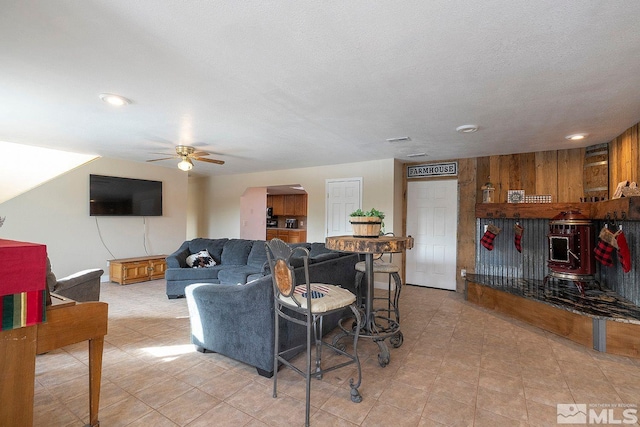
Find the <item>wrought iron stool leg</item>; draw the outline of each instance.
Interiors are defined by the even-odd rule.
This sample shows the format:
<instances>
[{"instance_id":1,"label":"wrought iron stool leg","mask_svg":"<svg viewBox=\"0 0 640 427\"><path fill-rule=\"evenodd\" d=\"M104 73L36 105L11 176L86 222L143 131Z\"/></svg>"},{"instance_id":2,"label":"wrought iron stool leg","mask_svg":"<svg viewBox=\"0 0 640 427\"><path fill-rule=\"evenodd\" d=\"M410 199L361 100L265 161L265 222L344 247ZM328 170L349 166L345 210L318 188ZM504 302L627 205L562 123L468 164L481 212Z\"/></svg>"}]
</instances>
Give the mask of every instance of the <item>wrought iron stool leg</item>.
<instances>
[{"instance_id":1,"label":"wrought iron stool leg","mask_svg":"<svg viewBox=\"0 0 640 427\"><path fill-rule=\"evenodd\" d=\"M356 403L360 403L362 401L362 397L358 390L361 383L362 378L361 367L357 351L357 347L361 325L362 319L359 311L357 307L352 304L350 307L356 319L356 326L354 334L353 348L355 364L356 364L358 372L358 379L355 385L352 377L349 381L351 390L350 393L352 402Z\"/></svg>"}]
</instances>

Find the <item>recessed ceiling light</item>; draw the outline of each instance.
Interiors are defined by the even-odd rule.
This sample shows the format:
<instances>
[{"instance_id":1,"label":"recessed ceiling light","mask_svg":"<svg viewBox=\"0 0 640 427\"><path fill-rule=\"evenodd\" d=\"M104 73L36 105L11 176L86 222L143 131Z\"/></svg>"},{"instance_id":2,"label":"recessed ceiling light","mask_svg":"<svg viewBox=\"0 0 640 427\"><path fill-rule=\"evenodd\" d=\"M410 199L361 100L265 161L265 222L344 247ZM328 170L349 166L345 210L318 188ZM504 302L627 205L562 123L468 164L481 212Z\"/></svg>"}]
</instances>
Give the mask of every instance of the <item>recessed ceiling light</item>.
<instances>
[{"instance_id":1,"label":"recessed ceiling light","mask_svg":"<svg viewBox=\"0 0 640 427\"><path fill-rule=\"evenodd\" d=\"M577 134L573 134L565 136L565 139L572 140L574 141L581 140L587 137L589 135L586 133L575 133Z\"/></svg>"},{"instance_id":2,"label":"recessed ceiling light","mask_svg":"<svg viewBox=\"0 0 640 427\"><path fill-rule=\"evenodd\" d=\"M477 125L473 125L469 124L467 125L462 125L456 128L456 131L460 133L472 133L478 131L478 129L479 129Z\"/></svg>"},{"instance_id":3,"label":"recessed ceiling light","mask_svg":"<svg viewBox=\"0 0 640 427\"><path fill-rule=\"evenodd\" d=\"M101 100L109 104L116 106L121 106L129 104L131 104L130 100L122 96L115 94L105 93L101 93L99 96Z\"/></svg>"},{"instance_id":4,"label":"recessed ceiling light","mask_svg":"<svg viewBox=\"0 0 640 427\"><path fill-rule=\"evenodd\" d=\"M403 137L391 138L385 140L388 142L400 142L411 141L411 138L407 136Z\"/></svg>"},{"instance_id":5,"label":"recessed ceiling light","mask_svg":"<svg viewBox=\"0 0 640 427\"><path fill-rule=\"evenodd\" d=\"M418 153L408 154L407 157L411 158L416 157L420 157L427 156L427 154L423 152L422 153Z\"/></svg>"}]
</instances>

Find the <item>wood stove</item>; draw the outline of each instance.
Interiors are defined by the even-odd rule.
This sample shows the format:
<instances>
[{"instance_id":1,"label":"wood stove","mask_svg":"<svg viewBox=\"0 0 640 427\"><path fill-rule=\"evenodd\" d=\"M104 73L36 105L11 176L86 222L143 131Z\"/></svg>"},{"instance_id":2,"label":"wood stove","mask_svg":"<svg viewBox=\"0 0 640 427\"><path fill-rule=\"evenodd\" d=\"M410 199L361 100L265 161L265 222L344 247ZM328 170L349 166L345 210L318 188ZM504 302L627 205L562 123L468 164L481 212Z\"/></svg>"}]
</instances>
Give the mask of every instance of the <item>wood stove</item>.
<instances>
[{"instance_id":1,"label":"wood stove","mask_svg":"<svg viewBox=\"0 0 640 427\"><path fill-rule=\"evenodd\" d=\"M583 295L586 283L591 282L597 283L594 276L595 272L595 260L594 249L595 239L593 222L578 211L570 211L562 212L550 220L548 237L549 249L549 255L548 266L551 271L545 278L545 283L551 277L563 280L572 281Z\"/></svg>"}]
</instances>

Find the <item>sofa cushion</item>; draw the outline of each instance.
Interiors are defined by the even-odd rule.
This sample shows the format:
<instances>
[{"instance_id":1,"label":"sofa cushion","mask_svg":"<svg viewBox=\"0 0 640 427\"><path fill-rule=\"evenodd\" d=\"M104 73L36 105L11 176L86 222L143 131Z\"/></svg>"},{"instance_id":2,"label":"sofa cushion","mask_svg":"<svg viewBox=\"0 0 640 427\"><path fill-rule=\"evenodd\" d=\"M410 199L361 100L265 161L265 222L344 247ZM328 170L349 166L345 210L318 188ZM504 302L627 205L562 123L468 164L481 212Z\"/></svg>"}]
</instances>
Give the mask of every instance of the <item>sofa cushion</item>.
<instances>
[{"instance_id":1,"label":"sofa cushion","mask_svg":"<svg viewBox=\"0 0 640 427\"><path fill-rule=\"evenodd\" d=\"M224 243L221 259L221 264L226 265L246 265L247 263L248 257L253 245L253 240L237 239L231 239Z\"/></svg>"},{"instance_id":2,"label":"sofa cushion","mask_svg":"<svg viewBox=\"0 0 640 427\"><path fill-rule=\"evenodd\" d=\"M255 267L262 269L267 261L266 249L265 245L265 241L258 240L254 241L253 245L248 257L247 265Z\"/></svg>"},{"instance_id":3,"label":"sofa cushion","mask_svg":"<svg viewBox=\"0 0 640 427\"><path fill-rule=\"evenodd\" d=\"M221 253L224 245L229 239L225 238L217 239L200 238L196 238L191 240L188 245L190 254L194 254L199 252L203 250L207 250L217 265L221 263Z\"/></svg>"},{"instance_id":4,"label":"sofa cushion","mask_svg":"<svg viewBox=\"0 0 640 427\"><path fill-rule=\"evenodd\" d=\"M260 273L260 269L256 269L255 267L247 266L239 266L237 267L229 267L222 270L218 272L218 278L221 284L243 284L247 283L247 278L252 275Z\"/></svg>"},{"instance_id":5,"label":"sofa cushion","mask_svg":"<svg viewBox=\"0 0 640 427\"><path fill-rule=\"evenodd\" d=\"M165 279L168 281L172 281L176 280L180 281L185 280L195 280L207 283L214 279L217 280L219 272L223 267L219 265L207 268L168 268L165 272Z\"/></svg>"},{"instance_id":6,"label":"sofa cushion","mask_svg":"<svg viewBox=\"0 0 640 427\"><path fill-rule=\"evenodd\" d=\"M310 264L324 261L340 257L340 253L332 251L330 252L324 253L311 257L310 256L309 262Z\"/></svg>"},{"instance_id":7,"label":"sofa cushion","mask_svg":"<svg viewBox=\"0 0 640 427\"><path fill-rule=\"evenodd\" d=\"M314 258L320 255L328 253L335 253L335 252L329 249L327 249L324 243L316 242L310 244L310 255L309 253L310 258Z\"/></svg>"},{"instance_id":8,"label":"sofa cushion","mask_svg":"<svg viewBox=\"0 0 640 427\"><path fill-rule=\"evenodd\" d=\"M219 265L222 261L222 253L224 245L229 239L225 238L219 239L208 239L207 249L214 260Z\"/></svg>"}]
</instances>

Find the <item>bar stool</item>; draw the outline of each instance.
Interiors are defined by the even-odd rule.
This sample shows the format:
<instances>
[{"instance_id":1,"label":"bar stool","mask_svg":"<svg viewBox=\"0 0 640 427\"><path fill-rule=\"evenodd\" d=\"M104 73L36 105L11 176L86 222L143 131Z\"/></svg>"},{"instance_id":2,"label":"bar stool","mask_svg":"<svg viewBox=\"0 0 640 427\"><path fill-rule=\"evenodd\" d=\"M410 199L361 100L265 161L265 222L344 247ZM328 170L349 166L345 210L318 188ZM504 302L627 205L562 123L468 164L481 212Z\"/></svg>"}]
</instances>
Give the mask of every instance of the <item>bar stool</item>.
<instances>
[{"instance_id":1,"label":"bar stool","mask_svg":"<svg viewBox=\"0 0 640 427\"><path fill-rule=\"evenodd\" d=\"M399 300L402 287L402 282L399 274L400 268L392 262L393 253L381 253L374 256L373 267L373 273L388 274L388 293L386 297L379 297L374 296L373 300L382 300L386 301L386 308L375 308L376 319L388 319L400 325L400 321ZM358 304L361 305L362 301L361 283L366 271L365 261L361 261L355 264L356 274L355 285L358 295ZM390 338L391 344L396 348L401 347L403 340L402 332L399 332ZM392 278L395 285L392 291ZM384 235L393 235L393 233L388 233ZM384 330L384 325L379 326Z\"/></svg>"},{"instance_id":2,"label":"bar stool","mask_svg":"<svg viewBox=\"0 0 640 427\"><path fill-rule=\"evenodd\" d=\"M311 377L321 378L324 373L352 364L357 366L357 382L352 377L349 381L351 401L358 404L363 400L358 390L361 383L361 367L357 352L357 346L361 324L361 317L356 305L356 296L348 290L336 285L310 282L308 262L309 252L304 246L293 249L281 240L276 238L265 243L267 258L271 271L274 295L274 320L275 324L274 355L273 398L277 397L277 381L279 363L287 366L305 378L306 384L305 415L305 426L309 426L310 404L310 387ZM336 346L322 340L322 316L337 312L342 312L346 307L350 308L355 319L353 338L353 353L347 353L343 345ZM279 341L279 324L280 320L292 322L305 327L307 334L306 343L281 351ZM336 353L345 357L347 361L340 363L336 359L331 367L321 367L321 350L324 345ZM295 252L301 252L304 274L301 284L296 284L296 276L291 261ZM302 349L306 350L306 368L302 370L289 361L290 357ZM315 370L312 365L312 344L315 344Z\"/></svg>"}]
</instances>

